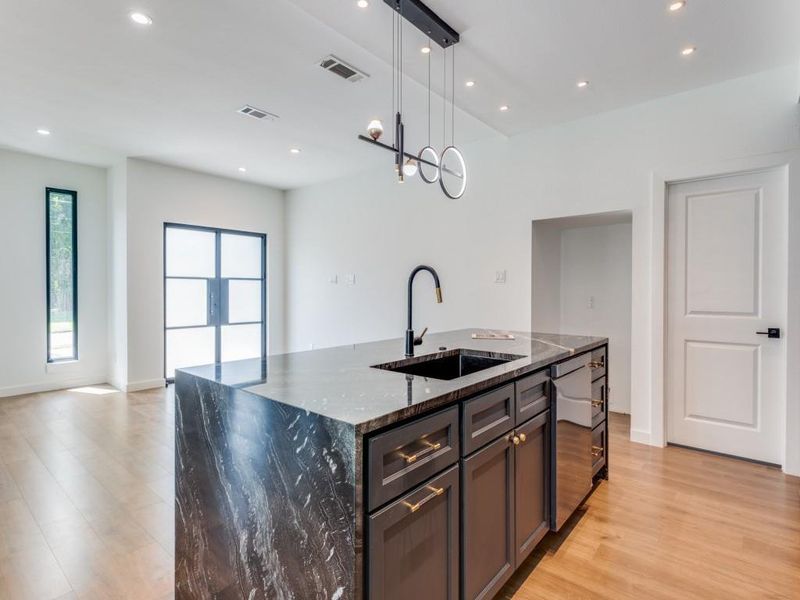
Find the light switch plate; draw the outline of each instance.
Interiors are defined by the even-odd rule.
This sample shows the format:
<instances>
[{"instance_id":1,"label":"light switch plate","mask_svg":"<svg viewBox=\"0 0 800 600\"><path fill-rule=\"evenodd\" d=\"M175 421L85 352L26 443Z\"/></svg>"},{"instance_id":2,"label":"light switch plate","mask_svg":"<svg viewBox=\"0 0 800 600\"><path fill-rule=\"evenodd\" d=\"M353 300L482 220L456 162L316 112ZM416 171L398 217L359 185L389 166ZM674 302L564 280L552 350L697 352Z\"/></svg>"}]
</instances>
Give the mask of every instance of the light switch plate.
<instances>
[{"instance_id":1,"label":"light switch plate","mask_svg":"<svg viewBox=\"0 0 800 600\"><path fill-rule=\"evenodd\" d=\"M505 284L506 282L506 270L500 270L496 271L495 279L495 283L501 284Z\"/></svg>"},{"instance_id":2,"label":"light switch plate","mask_svg":"<svg viewBox=\"0 0 800 600\"><path fill-rule=\"evenodd\" d=\"M343 276L343 280L346 286L347 285L355 285L355 274L351 273L348 273Z\"/></svg>"},{"instance_id":3,"label":"light switch plate","mask_svg":"<svg viewBox=\"0 0 800 600\"><path fill-rule=\"evenodd\" d=\"M336 274L331 274L329 278L329 283L333 284L337 284L338 282L338 275Z\"/></svg>"}]
</instances>

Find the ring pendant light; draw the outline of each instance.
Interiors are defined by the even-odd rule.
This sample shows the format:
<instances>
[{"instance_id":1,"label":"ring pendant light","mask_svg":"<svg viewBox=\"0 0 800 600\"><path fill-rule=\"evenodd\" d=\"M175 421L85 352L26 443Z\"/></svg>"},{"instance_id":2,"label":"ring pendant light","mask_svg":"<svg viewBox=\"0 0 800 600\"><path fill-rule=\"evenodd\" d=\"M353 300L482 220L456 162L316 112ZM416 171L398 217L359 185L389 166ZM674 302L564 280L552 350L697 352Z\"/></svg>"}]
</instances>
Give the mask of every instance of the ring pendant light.
<instances>
[{"instance_id":1,"label":"ring pendant light","mask_svg":"<svg viewBox=\"0 0 800 600\"><path fill-rule=\"evenodd\" d=\"M377 119L371 120L366 130L370 137L358 135L361 140L392 152L395 156L395 173L399 183L403 183L406 177L413 177L418 171L424 183L433 184L438 182L444 194L450 198L457 199L464 195L467 183L467 170L463 155L455 145L454 139L455 119L455 52L453 46L461 40L458 33L420 0L383 0L394 10L392 23L393 55L392 112L395 118L391 146L379 141L384 131L383 124ZM405 150L405 127L402 116L404 75L403 70L403 32L404 20L409 22L428 35L428 49L432 40L443 49L443 87L442 91L443 109L443 150L440 155L431 143L431 53L427 52L428 66L428 143L415 156ZM447 145L447 48L451 48L451 96L450 103L451 113L450 144Z\"/></svg>"}]
</instances>

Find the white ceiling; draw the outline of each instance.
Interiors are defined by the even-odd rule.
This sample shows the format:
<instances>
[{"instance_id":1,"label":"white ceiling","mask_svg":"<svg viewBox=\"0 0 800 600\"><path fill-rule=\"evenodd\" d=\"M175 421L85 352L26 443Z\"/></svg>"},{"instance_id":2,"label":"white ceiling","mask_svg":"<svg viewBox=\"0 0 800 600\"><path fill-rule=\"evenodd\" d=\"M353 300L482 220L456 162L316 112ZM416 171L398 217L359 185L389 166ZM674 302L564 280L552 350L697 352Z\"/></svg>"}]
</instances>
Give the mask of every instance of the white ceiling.
<instances>
[{"instance_id":1,"label":"white ceiling","mask_svg":"<svg viewBox=\"0 0 800 600\"><path fill-rule=\"evenodd\" d=\"M135 156L285 188L320 182L383 163L390 167L392 157L355 139L373 116L391 124L391 9L381 0L371 0L368 9L358 9L352 0L85 0L79 3L36 0L4 0L0 34L0 145L91 164L106 165L123 156ZM429 0L429 5L463 34L456 51L456 143L519 132L614 109L796 61L800 55L800 2L796 0L689 0L684 10L670 14L665 0ZM405 28L407 81L404 111L410 148L426 143L427 60L418 50L426 41L410 24ZM371 75L368 80L353 85L317 67L318 60L331 52ZM261 122L236 114L236 108L248 103L281 115L277 122ZM437 46L431 56L435 92L441 91L441 51ZM441 99L435 95L433 143L441 146ZM135 26L127 17L134 8L154 17L152 27ZM696 45L699 51L685 59L679 52L686 45ZM53 131L48 138L35 134L39 126ZM592 83L582 91L574 85L582 78ZM463 85L468 77L478 83L470 90ZM497 110L501 103L512 107L506 114ZM288 152L291 146L303 149L296 157Z\"/></svg>"}]
</instances>

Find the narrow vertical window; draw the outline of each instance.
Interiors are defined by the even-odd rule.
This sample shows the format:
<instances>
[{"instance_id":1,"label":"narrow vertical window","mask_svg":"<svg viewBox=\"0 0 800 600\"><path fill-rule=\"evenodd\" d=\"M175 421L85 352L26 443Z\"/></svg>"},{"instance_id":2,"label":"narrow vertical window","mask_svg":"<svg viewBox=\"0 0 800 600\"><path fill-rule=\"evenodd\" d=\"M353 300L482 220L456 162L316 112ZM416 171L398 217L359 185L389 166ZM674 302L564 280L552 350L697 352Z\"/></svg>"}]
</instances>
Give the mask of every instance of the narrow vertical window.
<instances>
[{"instance_id":1,"label":"narrow vertical window","mask_svg":"<svg viewBox=\"0 0 800 600\"><path fill-rule=\"evenodd\" d=\"M78 359L77 338L78 324L77 316L77 193L73 191L47 188L46 194L47 326L47 361L52 362Z\"/></svg>"}]
</instances>

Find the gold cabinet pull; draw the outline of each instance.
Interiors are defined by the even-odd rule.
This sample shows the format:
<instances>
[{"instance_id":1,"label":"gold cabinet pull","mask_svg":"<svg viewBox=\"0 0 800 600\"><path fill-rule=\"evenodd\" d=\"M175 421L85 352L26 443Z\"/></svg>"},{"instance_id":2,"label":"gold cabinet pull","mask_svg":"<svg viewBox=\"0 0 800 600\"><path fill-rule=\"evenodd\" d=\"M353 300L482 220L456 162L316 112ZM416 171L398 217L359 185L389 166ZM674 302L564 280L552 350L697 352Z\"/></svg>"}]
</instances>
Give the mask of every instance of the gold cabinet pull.
<instances>
[{"instance_id":1,"label":"gold cabinet pull","mask_svg":"<svg viewBox=\"0 0 800 600\"><path fill-rule=\"evenodd\" d=\"M590 361L588 365L590 369L595 369L600 368L604 366L604 362L602 361Z\"/></svg>"},{"instance_id":2,"label":"gold cabinet pull","mask_svg":"<svg viewBox=\"0 0 800 600\"><path fill-rule=\"evenodd\" d=\"M602 455L604 450L604 448L599 446L592 446L591 452L593 457L598 457Z\"/></svg>"},{"instance_id":3,"label":"gold cabinet pull","mask_svg":"<svg viewBox=\"0 0 800 600\"><path fill-rule=\"evenodd\" d=\"M416 453L409 455L401 453L401 455L405 460L409 464L416 462L418 458L422 457L430 453L441 449L441 442L432 443L426 440L422 440L422 443L426 444L426 448Z\"/></svg>"},{"instance_id":4,"label":"gold cabinet pull","mask_svg":"<svg viewBox=\"0 0 800 600\"><path fill-rule=\"evenodd\" d=\"M518 446L520 443L520 437L516 436L517 435L512 435L511 440L515 446Z\"/></svg>"},{"instance_id":5,"label":"gold cabinet pull","mask_svg":"<svg viewBox=\"0 0 800 600\"><path fill-rule=\"evenodd\" d=\"M527 437L526 434L522 433L520 433L518 437L519 437L519 439L522 443L526 442Z\"/></svg>"},{"instance_id":6,"label":"gold cabinet pull","mask_svg":"<svg viewBox=\"0 0 800 600\"><path fill-rule=\"evenodd\" d=\"M443 494L445 490L442 488L436 488L432 486L426 486L432 493L427 496L421 500L415 503L411 503L406 501L403 502L409 509L413 513L415 512L426 503L432 499Z\"/></svg>"},{"instance_id":7,"label":"gold cabinet pull","mask_svg":"<svg viewBox=\"0 0 800 600\"><path fill-rule=\"evenodd\" d=\"M594 407L602 407L603 405L603 400L593 399L591 401L591 405Z\"/></svg>"}]
</instances>

